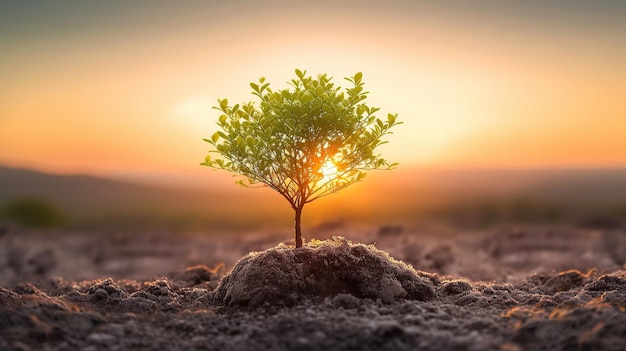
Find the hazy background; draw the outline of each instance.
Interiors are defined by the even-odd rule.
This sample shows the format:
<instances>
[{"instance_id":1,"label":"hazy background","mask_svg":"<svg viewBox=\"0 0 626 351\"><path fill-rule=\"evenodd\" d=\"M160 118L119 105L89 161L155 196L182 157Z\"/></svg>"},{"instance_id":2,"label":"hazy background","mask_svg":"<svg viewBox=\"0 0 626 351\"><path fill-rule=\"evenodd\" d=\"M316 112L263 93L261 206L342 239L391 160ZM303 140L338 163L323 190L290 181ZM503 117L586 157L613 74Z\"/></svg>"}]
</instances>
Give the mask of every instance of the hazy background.
<instances>
[{"instance_id":1,"label":"hazy background","mask_svg":"<svg viewBox=\"0 0 626 351\"><path fill-rule=\"evenodd\" d=\"M372 1L132 1L15 1L0 4L0 166L0 207L25 196L44 200L73 221L101 227L112 222L186 226L251 226L266 224L287 227L291 224L291 208L269 190L238 189L230 175L199 166L209 146L200 140L213 134L218 113L211 109L218 97L236 101L253 100L248 83L264 75L274 88L283 88L298 67L312 74L329 73L340 85L343 78L362 70L371 104L382 108L381 113L397 113L403 122L381 150L388 160L402 163L397 171L372 173L364 182L304 209L307 225L349 220L382 223L410 222L424 216L481 224L502 220L624 220L626 213L626 12L624 1L390 1Z\"/></svg>"}]
</instances>

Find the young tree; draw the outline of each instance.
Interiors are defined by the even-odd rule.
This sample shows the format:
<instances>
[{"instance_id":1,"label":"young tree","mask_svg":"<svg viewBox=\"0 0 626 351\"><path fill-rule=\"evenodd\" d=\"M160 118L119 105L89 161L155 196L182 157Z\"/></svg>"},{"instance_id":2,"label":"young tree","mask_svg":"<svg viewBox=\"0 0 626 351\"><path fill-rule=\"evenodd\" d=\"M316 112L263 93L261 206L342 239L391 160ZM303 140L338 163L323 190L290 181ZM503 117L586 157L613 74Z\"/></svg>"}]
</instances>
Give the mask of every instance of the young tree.
<instances>
[{"instance_id":1,"label":"young tree","mask_svg":"<svg viewBox=\"0 0 626 351\"><path fill-rule=\"evenodd\" d=\"M239 185L248 186L261 183L273 189L287 199L295 212L295 247L302 247L301 217L303 208L307 203L336 192L364 178L367 171L377 169L392 169L396 164L391 164L375 153L375 149L386 142L381 140L392 127L402 123L395 120L398 114L388 114L386 120L375 117L378 108L369 106L364 102L367 96L360 72L349 78L344 78L353 85L343 91L332 83L332 79L325 74L312 78L298 68L295 72L297 77L289 82L291 89L273 91L262 77L258 83L250 83L252 93L260 100L258 105L251 102L230 106L227 99L218 99L219 106L213 107L222 112L217 123L220 129L205 141L213 146L202 165L225 170L247 177L247 182L239 180ZM210 153L217 153L220 157L213 159Z\"/></svg>"}]
</instances>

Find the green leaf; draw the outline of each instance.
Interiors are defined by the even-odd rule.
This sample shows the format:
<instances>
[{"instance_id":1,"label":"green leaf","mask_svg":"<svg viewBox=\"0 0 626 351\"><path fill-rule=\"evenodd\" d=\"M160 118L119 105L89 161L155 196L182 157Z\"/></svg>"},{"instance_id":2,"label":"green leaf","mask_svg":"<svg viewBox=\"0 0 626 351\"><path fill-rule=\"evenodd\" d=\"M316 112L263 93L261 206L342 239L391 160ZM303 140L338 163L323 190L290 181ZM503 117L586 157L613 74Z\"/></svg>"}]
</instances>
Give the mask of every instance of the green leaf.
<instances>
[{"instance_id":1,"label":"green leaf","mask_svg":"<svg viewBox=\"0 0 626 351\"><path fill-rule=\"evenodd\" d=\"M309 94L304 94L300 99L302 103L306 104L310 103L313 99L313 96Z\"/></svg>"},{"instance_id":2,"label":"green leaf","mask_svg":"<svg viewBox=\"0 0 626 351\"><path fill-rule=\"evenodd\" d=\"M355 83L359 83L361 80L363 75L362 72L359 72L354 75L354 81Z\"/></svg>"},{"instance_id":3,"label":"green leaf","mask_svg":"<svg viewBox=\"0 0 626 351\"><path fill-rule=\"evenodd\" d=\"M220 104L220 108L223 110L227 109L228 103L228 99L220 99L222 100L218 100L219 104Z\"/></svg>"},{"instance_id":4,"label":"green leaf","mask_svg":"<svg viewBox=\"0 0 626 351\"><path fill-rule=\"evenodd\" d=\"M219 123L220 125L224 125L226 123L227 117L226 115L221 115L219 118Z\"/></svg>"},{"instance_id":5,"label":"green leaf","mask_svg":"<svg viewBox=\"0 0 626 351\"><path fill-rule=\"evenodd\" d=\"M301 70L297 69L295 71L297 77L301 79L303 78L305 73L304 74Z\"/></svg>"},{"instance_id":6,"label":"green leaf","mask_svg":"<svg viewBox=\"0 0 626 351\"><path fill-rule=\"evenodd\" d=\"M215 143L219 140L220 134L219 136L219 132L214 133L211 137L211 141L214 143Z\"/></svg>"}]
</instances>

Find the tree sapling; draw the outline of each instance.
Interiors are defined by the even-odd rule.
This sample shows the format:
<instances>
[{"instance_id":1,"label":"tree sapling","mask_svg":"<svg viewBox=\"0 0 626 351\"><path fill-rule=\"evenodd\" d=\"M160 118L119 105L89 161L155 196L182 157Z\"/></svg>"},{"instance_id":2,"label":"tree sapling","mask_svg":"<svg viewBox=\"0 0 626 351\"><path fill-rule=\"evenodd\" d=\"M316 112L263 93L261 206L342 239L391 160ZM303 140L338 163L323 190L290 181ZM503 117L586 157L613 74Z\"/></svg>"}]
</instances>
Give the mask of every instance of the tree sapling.
<instances>
[{"instance_id":1,"label":"tree sapling","mask_svg":"<svg viewBox=\"0 0 626 351\"><path fill-rule=\"evenodd\" d=\"M258 97L260 103L249 102L230 106L227 99L218 99L218 106L213 107L222 112L218 121L219 130L208 139L203 139L213 146L202 165L225 170L247 177L247 181L237 180L241 186L250 186L260 183L272 188L288 200L295 213L295 247L302 247L301 217L303 208L307 203L336 192L364 178L367 171L377 169L391 169L397 164L388 162L375 152L376 148L385 143L381 138L392 133L389 128L402 123L396 120L398 114L388 114L384 121L374 115L380 108L368 106L365 102L367 96L360 72L345 79L353 85L343 91L332 83L332 79L323 73L314 78L306 75L306 71L295 69L296 78L290 81L290 89L273 91L263 77L256 83L250 83L252 94ZM220 157L212 158L211 153L217 153Z\"/></svg>"}]
</instances>

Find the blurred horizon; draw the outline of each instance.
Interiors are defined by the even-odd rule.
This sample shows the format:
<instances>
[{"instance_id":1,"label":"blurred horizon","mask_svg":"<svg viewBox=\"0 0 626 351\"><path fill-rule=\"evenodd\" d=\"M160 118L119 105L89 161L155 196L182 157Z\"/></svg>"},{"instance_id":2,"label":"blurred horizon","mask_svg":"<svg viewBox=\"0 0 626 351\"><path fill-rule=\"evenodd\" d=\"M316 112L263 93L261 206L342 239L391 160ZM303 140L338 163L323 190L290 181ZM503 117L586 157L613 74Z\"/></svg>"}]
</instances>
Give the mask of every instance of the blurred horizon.
<instances>
[{"instance_id":1,"label":"blurred horizon","mask_svg":"<svg viewBox=\"0 0 626 351\"><path fill-rule=\"evenodd\" d=\"M334 230L343 226L378 228L410 228L437 223L463 230L483 229L496 225L536 224L573 225L606 229L626 227L626 169L515 169L452 170L417 169L371 172L365 180L335 194L306 206L303 219L305 229L323 228ZM220 232L270 230L284 231L292 227L293 211L285 200L269 188L246 189L237 186L231 177L229 186L208 183L203 185L142 182L81 175L59 175L0 166L0 228L3 220L36 227L48 217L49 226L79 230L114 231L142 230L175 231L216 231ZM22 214L15 215L15 206L21 206Z\"/></svg>"}]
</instances>

